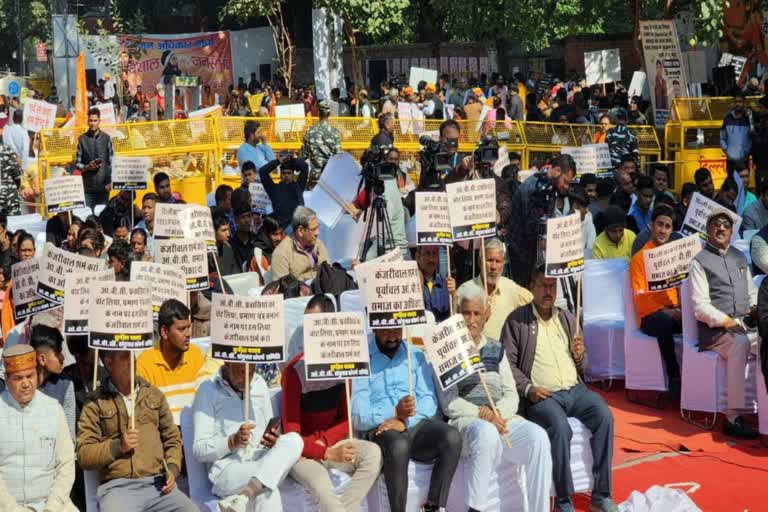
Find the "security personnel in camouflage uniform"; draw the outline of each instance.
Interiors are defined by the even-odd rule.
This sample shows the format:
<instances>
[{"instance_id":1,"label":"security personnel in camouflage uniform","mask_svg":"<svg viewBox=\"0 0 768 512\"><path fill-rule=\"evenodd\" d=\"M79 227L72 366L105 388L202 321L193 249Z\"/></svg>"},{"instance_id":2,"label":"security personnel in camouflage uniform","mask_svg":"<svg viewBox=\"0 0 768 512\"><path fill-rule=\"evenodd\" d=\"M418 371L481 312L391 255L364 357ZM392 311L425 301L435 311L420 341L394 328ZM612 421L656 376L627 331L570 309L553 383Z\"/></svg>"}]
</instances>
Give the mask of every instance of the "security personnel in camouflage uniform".
<instances>
[{"instance_id":1,"label":"security personnel in camouflage uniform","mask_svg":"<svg viewBox=\"0 0 768 512\"><path fill-rule=\"evenodd\" d=\"M328 124L328 119L330 115L330 108L329 103L325 100L321 100L318 105L319 115L319 122L310 127L306 132L300 152L299 157L309 162L310 166L310 177L312 182L316 182L319 178L326 163L330 157L341 152L340 139L339 131Z\"/></svg>"},{"instance_id":2,"label":"security personnel in camouflage uniform","mask_svg":"<svg viewBox=\"0 0 768 512\"><path fill-rule=\"evenodd\" d=\"M627 125L628 119L627 111L623 108L618 108L616 112L616 126L608 130L605 141L608 145L613 168L616 169L620 166L622 157L626 155L631 155L635 163L636 168L640 170L639 151L638 138L631 132L630 132Z\"/></svg>"},{"instance_id":3,"label":"security personnel in camouflage uniform","mask_svg":"<svg viewBox=\"0 0 768 512\"><path fill-rule=\"evenodd\" d=\"M0 212L10 215L20 215L19 185L20 187L21 170L18 163L17 155L13 150L6 146L0 144Z\"/></svg>"}]
</instances>

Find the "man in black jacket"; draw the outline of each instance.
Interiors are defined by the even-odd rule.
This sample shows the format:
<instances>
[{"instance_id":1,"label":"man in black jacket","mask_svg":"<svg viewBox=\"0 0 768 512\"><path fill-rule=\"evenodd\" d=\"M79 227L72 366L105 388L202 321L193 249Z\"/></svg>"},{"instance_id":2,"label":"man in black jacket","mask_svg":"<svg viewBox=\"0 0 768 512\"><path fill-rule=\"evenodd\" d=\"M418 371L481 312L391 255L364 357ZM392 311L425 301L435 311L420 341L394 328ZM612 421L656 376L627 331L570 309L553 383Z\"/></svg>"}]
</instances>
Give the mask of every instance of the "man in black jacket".
<instances>
[{"instance_id":1,"label":"man in black jacket","mask_svg":"<svg viewBox=\"0 0 768 512\"><path fill-rule=\"evenodd\" d=\"M303 192L306 187L309 169L307 163L303 160L295 158L292 154L279 153L276 159L266 164L259 170L260 180L271 200L275 216L283 227L290 222L296 206L303 205ZM279 166L281 179L276 185L272 180L270 173ZM293 178L295 171L299 171L298 179Z\"/></svg>"},{"instance_id":2,"label":"man in black jacket","mask_svg":"<svg viewBox=\"0 0 768 512\"><path fill-rule=\"evenodd\" d=\"M106 204L108 197L107 185L111 180L111 165L114 152L110 136L100 130L100 111L96 108L91 108L88 112L88 131L80 136L78 140L75 165L82 173L86 205L92 208L100 204Z\"/></svg>"}]
</instances>

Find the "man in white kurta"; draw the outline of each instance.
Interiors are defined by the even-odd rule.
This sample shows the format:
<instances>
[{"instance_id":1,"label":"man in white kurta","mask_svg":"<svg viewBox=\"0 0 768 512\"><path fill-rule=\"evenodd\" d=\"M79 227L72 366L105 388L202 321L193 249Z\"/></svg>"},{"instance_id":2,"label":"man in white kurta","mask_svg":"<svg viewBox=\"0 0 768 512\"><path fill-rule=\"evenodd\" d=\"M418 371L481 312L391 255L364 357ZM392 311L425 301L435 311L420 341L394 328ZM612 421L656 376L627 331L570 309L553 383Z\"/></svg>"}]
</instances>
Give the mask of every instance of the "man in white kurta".
<instances>
[{"instance_id":1,"label":"man in white kurta","mask_svg":"<svg viewBox=\"0 0 768 512\"><path fill-rule=\"evenodd\" d=\"M6 376L6 389L0 395L0 486L0 510L7 512L78 512L69 498L75 476L75 461L74 450L64 411L57 401L37 391L36 353L30 345L17 345L6 350L3 354Z\"/></svg>"}]
</instances>

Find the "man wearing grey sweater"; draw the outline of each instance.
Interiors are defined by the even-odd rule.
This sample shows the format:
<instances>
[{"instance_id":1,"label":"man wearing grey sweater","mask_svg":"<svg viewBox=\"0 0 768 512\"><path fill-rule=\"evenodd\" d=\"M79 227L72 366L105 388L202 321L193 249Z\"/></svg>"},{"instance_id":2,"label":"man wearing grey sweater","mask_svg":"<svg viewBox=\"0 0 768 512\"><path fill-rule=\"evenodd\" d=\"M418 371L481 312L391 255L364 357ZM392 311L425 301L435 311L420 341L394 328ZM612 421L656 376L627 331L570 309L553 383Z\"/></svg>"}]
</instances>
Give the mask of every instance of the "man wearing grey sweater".
<instances>
[{"instance_id":1,"label":"man wearing grey sweater","mask_svg":"<svg viewBox=\"0 0 768 512\"><path fill-rule=\"evenodd\" d=\"M483 330L490 313L487 295L484 288L469 280L458 289L458 308L477 347L485 367L484 378L496 406L497 416L476 373L440 394L443 411L448 416L449 422L463 434L466 477L464 482L466 502L470 512L486 510L491 476L502 460L509 461L522 467L526 474L526 492L530 512L544 512L549 510L549 493L552 483L552 464L549 439L546 431L537 425L518 416L519 399L512 371L501 343L483 336ZM504 450L503 437L507 438L512 449Z\"/></svg>"}]
</instances>

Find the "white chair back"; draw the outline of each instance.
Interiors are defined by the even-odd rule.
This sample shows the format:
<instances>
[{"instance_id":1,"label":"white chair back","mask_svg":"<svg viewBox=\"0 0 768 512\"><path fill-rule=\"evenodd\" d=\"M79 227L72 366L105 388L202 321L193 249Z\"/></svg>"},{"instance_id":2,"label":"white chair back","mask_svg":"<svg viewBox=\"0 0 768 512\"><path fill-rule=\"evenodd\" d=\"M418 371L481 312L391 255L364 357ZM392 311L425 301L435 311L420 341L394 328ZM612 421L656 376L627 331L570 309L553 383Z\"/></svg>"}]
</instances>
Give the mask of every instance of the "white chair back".
<instances>
[{"instance_id":1,"label":"white chair back","mask_svg":"<svg viewBox=\"0 0 768 512\"><path fill-rule=\"evenodd\" d=\"M86 512L99 512L100 510L97 497L97 490L100 484L99 474L99 470L90 470L88 471L84 471L84 481L86 505Z\"/></svg>"},{"instance_id":2,"label":"white chair back","mask_svg":"<svg viewBox=\"0 0 768 512\"><path fill-rule=\"evenodd\" d=\"M622 278L627 271L628 265L625 259L608 259L604 260L587 260L582 278L584 322L602 320L623 322L625 316L623 300L624 286Z\"/></svg>"},{"instance_id":3,"label":"white chair back","mask_svg":"<svg viewBox=\"0 0 768 512\"><path fill-rule=\"evenodd\" d=\"M40 214L35 213L31 214L8 216L7 225L7 230L13 232L22 229L36 237L38 233L45 233L47 220L41 218Z\"/></svg>"},{"instance_id":4,"label":"white chair back","mask_svg":"<svg viewBox=\"0 0 768 512\"><path fill-rule=\"evenodd\" d=\"M242 273L224 276L224 281L231 287L234 294L237 295L248 295L248 290L261 285L261 276L256 272L246 272Z\"/></svg>"},{"instance_id":5,"label":"white chair back","mask_svg":"<svg viewBox=\"0 0 768 512\"><path fill-rule=\"evenodd\" d=\"M632 329L639 329L639 325L637 324L636 311L634 303L633 294L628 270L626 270L622 273L623 291L623 298L625 322L631 322Z\"/></svg>"},{"instance_id":6,"label":"white chair back","mask_svg":"<svg viewBox=\"0 0 768 512\"><path fill-rule=\"evenodd\" d=\"M695 350L698 343L698 327L694 312L693 302L691 296L692 289L689 277L683 283L680 289L680 295L682 319L683 351L691 350Z\"/></svg>"},{"instance_id":7,"label":"white chair back","mask_svg":"<svg viewBox=\"0 0 768 512\"><path fill-rule=\"evenodd\" d=\"M106 207L106 205L96 205L94 208L94 214L98 217L101 213Z\"/></svg>"},{"instance_id":8,"label":"white chair back","mask_svg":"<svg viewBox=\"0 0 768 512\"><path fill-rule=\"evenodd\" d=\"M180 427L183 444L184 456L184 460L186 464L190 498L196 503L201 510L208 510L207 504L216 498L211 494L211 485L208 479L205 465L199 462L193 455L194 433L194 415L191 407L184 407L181 412L180 421Z\"/></svg>"},{"instance_id":9,"label":"white chair back","mask_svg":"<svg viewBox=\"0 0 768 512\"><path fill-rule=\"evenodd\" d=\"M304 312L308 303L312 298L312 296L305 296L288 299L284 301L285 321L285 327L286 353L285 362L286 364L297 354L303 350L303 324Z\"/></svg>"},{"instance_id":10,"label":"white chair back","mask_svg":"<svg viewBox=\"0 0 768 512\"><path fill-rule=\"evenodd\" d=\"M91 215L93 212L91 208L86 206L87 207L84 207L78 208L72 211L72 215L77 217L84 221L85 221L87 217Z\"/></svg>"}]
</instances>

